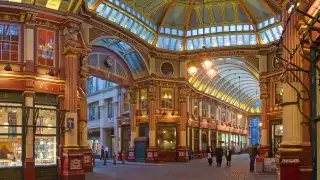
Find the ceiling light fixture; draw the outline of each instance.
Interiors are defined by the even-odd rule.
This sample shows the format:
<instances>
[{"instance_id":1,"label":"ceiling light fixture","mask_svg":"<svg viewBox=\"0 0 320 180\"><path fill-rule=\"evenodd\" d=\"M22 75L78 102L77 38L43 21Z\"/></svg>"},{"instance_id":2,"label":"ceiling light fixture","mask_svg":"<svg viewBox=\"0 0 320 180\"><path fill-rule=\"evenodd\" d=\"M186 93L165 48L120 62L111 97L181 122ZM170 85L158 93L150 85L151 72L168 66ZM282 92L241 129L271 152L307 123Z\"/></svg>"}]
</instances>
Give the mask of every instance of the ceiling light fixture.
<instances>
[{"instance_id":1,"label":"ceiling light fixture","mask_svg":"<svg viewBox=\"0 0 320 180\"><path fill-rule=\"evenodd\" d=\"M198 68L194 66L190 66L187 70L189 74L189 75L194 76L197 72Z\"/></svg>"}]
</instances>

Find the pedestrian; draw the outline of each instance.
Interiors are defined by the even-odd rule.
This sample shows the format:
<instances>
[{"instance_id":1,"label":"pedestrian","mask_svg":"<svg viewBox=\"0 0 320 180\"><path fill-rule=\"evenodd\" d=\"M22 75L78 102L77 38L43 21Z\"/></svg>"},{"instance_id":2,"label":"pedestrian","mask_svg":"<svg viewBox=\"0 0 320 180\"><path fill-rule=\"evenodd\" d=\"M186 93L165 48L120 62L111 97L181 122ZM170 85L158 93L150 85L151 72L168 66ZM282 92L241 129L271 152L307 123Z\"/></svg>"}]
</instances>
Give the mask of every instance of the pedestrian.
<instances>
[{"instance_id":1,"label":"pedestrian","mask_svg":"<svg viewBox=\"0 0 320 180\"><path fill-rule=\"evenodd\" d=\"M226 151L226 156L227 166L230 167L231 167L231 162L232 150L228 148Z\"/></svg>"},{"instance_id":2,"label":"pedestrian","mask_svg":"<svg viewBox=\"0 0 320 180\"><path fill-rule=\"evenodd\" d=\"M108 149L107 145L104 149L104 165L106 165L108 156Z\"/></svg>"},{"instance_id":3,"label":"pedestrian","mask_svg":"<svg viewBox=\"0 0 320 180\"><path fill-rule=\"evenodd\" d=\"M102 146L101 149L100 155L100 159L101 161L104 157L104 146Z\"/></svg>"},{"instance_id":4,"label":"pedestrian","mask_svg":"<svg viewBox=\"0 0 320 180\"><path fill-rule=\"evenodd\" d=\"M217 167L221 167L223 152L222 148L220 146L219 145L216 149L215 153L216 159Z\"/></svg>"},{"instance_id":5,"label":"pedestrian","mask_svg":"<svg viewBox=\"0 0 320 180\"><path fill-rule=\"evenodd\" d=\"M212 158L213 154L212 148L213 147L209 146L207 151L208 155L208 160L209 166L212 166L212 162L213 162Z\"/></svg>"},{"instance_id":6,"label":"pedestrian","mask_svg":"<svg viewBox=\"0 0 320 180\"><path fill-rule=\"evenodd\" d=\"M257 148L258 146L258 144L255 145L250 148L249 156L250 154L250 170L251 172L254 171L254 165L256 157L257 155L261 156L260 155Z\"/></svg>"}]
</instances>

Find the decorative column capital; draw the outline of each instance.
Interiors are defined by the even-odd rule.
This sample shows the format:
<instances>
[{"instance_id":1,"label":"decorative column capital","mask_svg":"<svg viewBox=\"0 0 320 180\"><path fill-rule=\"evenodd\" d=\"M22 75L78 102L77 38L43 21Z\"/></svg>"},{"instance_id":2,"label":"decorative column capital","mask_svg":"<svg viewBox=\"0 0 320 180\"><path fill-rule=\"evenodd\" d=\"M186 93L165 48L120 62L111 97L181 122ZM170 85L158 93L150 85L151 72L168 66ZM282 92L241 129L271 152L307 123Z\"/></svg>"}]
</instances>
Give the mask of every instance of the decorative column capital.
<instances>
[{"instance_id":1,"label":"decorative column capital","mask_svg":"<svg viewBox=\"0 0 320 180\"><path fill-rule=\"evenodd\" d=\"M187 98L190 93L191 93L191 89L190 89L185 85L183 85L179 87L179 102L181 103L185 103L187 102Z\"/></svg>"},{"instance_id":2,"label":"decorative column capital","mask_svg":"<svg viewBox=\"0 0 320 180\"><path fill-rule=\"evenodd\" d=\"M138 91L136 87L134 86L128 88L128 92L130 96L129 102L131 103L129 104L136 104L137 103L136 94L137 96L137 91Z\"/></svg>"},{"instance_id":3,"label":"decorative column capital","mask_svg":"<svg viewBox=\"0 0 320 180\"><path fill-rule=\"evenodd\" d=\"M150 101L156 101L156 96L157 88L156 90L157 86L155 82L156 81L151 81L148 85L147 92L148 98L147 96L149 102Z\"/></svg>"}]
</instances>

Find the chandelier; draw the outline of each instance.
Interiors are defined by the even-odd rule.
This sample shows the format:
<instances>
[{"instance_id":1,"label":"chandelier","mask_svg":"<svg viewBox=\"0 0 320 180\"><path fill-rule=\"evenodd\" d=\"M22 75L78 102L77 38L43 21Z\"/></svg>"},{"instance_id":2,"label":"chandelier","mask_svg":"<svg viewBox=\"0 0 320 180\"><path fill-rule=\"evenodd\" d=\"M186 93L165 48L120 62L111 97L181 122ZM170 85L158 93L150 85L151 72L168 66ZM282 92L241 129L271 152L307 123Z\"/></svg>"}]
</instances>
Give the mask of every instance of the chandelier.
<instances>
[{"instance_id":1,"label":"chandelier","mask_svg":"<svg viewBox=\"0 0 320 180\"><path fill-rule=\"evenodd\" d=\"M210 58L206 56L199 61L202 61L201 65L206 72L206 73L210 79L214 78L218 73L217 74L217 70L214 69L214 64ZM197 74L198 70L198 68L193 64L195 63L191 63L187 70L190 76L193 76ZM203 31L205 31L204 24L204 13L202 18L203 22L202 23L203 27ZM203 33L203 42L207 42L205 40L205 36ZM206 52L206 48L205 43L202 48L204 48L205 53ZM204 0L203 1L203 7L202 5L203 11L201 12L206 12L204 10Z\"/></svg>"}]
</instances>

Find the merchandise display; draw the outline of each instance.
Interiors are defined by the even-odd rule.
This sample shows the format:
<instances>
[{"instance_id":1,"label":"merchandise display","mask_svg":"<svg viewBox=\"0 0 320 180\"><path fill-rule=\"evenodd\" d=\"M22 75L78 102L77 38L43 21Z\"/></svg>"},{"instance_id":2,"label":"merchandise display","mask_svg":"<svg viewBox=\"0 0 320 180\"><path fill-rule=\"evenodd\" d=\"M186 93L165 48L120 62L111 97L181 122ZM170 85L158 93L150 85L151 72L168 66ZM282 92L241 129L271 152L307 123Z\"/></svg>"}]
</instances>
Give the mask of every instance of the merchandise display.
<instances>
[{"instance_id":1,"label":"merchandise display","mask_svg":"<svg viewBox=\"0 0 320 180\"><path fill-rule=\"evenodd\" d=\"M35 140L35 164L38 165L45 165L56 164L56 144L55 137L36 137Z\"/></svg>"}]
</instances>

